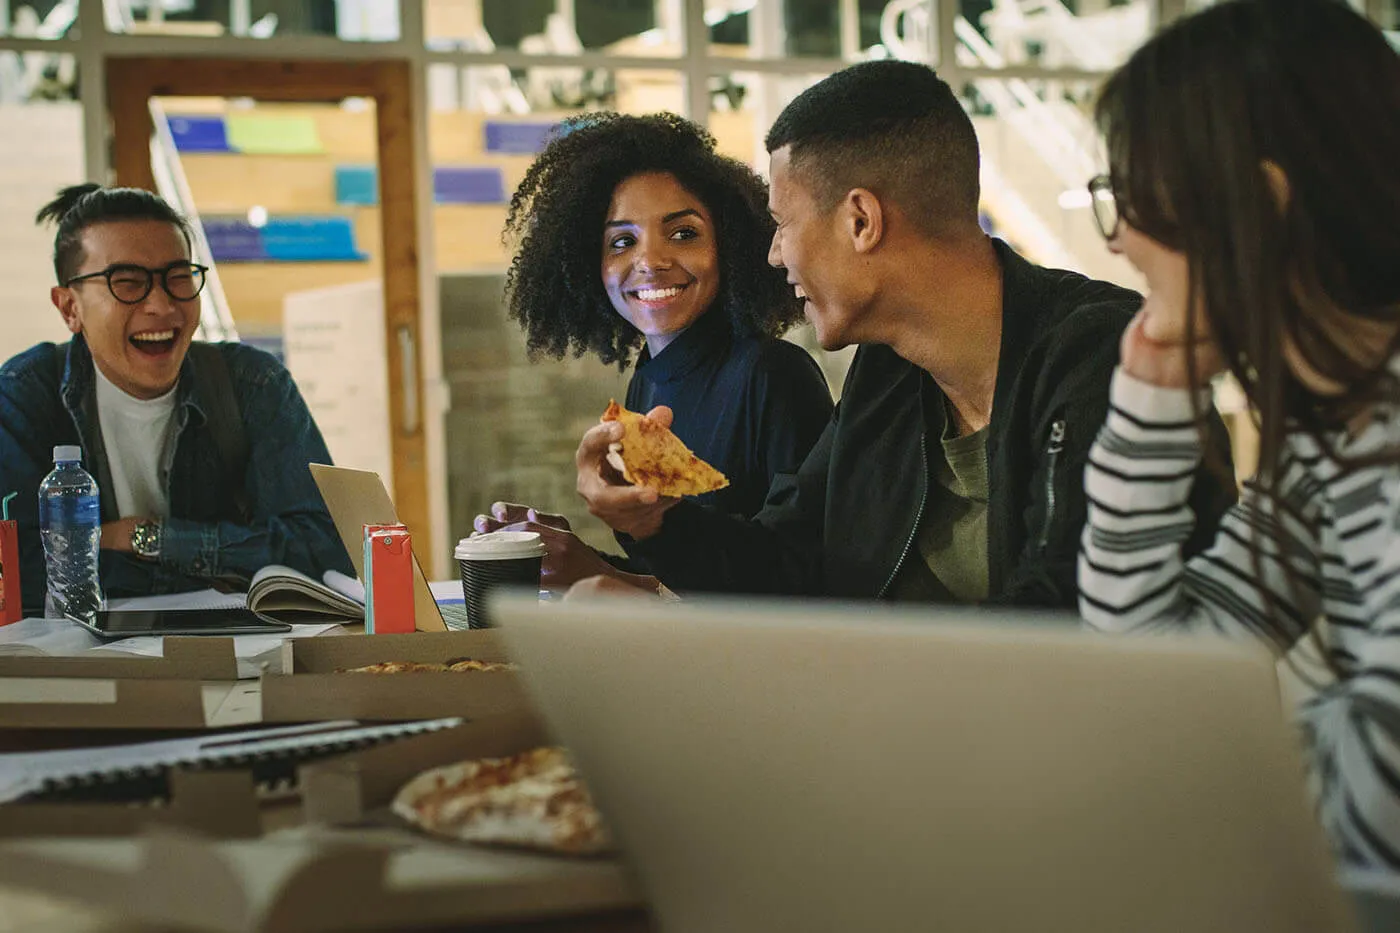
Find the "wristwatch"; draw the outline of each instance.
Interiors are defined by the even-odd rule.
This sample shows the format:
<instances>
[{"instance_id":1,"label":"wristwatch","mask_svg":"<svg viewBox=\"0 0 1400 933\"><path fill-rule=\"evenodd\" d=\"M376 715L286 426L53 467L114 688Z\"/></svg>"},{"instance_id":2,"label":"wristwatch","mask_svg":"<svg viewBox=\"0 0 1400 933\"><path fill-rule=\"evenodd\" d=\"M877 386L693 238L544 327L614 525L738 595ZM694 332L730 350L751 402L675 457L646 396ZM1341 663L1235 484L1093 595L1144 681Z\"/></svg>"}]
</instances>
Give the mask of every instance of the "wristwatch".
<instances>
[{"instance_id":1,"label":"wristwatch","mask_svg":"<svg viewBox=\"0 0 1400 933\"><path fill-rule=\"evenodd\" d=\"M160 521L141 521L133 526L130 537L130 542L133 552L142 558L150 560L158 559L161 553L162 537L162 525Z\"/></svg>"}]
</instances>

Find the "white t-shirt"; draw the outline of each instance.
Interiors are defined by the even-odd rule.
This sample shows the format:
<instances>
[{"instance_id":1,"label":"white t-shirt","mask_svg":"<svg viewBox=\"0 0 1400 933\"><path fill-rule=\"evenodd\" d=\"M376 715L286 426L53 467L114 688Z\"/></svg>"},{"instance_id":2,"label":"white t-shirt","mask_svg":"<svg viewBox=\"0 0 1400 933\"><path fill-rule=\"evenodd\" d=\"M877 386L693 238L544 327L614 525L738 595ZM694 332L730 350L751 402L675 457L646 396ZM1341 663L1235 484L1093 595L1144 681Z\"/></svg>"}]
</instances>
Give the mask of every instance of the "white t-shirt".
<instances>
[{"instance_id":1,"label":"white t-shirt","mask_svg":"<svg viewBox=\"0 0 1400 933\"><path fill-rule=\"evenodd\" d=\"M156 399L144 400L132 397L106 379L98 368L94 367L97 377L97 400L100 426L109 466L115 499L120 516L162 519L168 516L169 506L161 466L176 401L176 387Z\"/></svg>"}]
</instances>

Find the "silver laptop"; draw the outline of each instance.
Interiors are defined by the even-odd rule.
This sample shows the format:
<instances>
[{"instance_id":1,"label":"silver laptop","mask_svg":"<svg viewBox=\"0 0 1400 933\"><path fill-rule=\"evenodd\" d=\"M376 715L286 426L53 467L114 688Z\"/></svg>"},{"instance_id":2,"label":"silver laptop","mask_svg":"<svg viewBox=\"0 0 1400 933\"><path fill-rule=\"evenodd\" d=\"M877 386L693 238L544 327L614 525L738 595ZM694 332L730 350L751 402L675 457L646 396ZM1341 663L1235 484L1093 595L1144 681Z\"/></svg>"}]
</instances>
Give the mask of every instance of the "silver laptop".
<instances>
[{"instance_id":1,"label":"silver laptop","mask_svg":"<svg viewBox=\"0 0 1400 933\"><path fill-rule=\"evenodd\" d=\"M666 931L900 931L1124 933L1203 931L1315 933L1353 929L1324 841L1306 800L1301 763L1279 704L1273 659L1250 648L1213 640L1110 638L951 610L723 602L662 607L645 601L540 602L506 596L493 611L556 738L571 748Z\"/></svg>"}]
</instances>

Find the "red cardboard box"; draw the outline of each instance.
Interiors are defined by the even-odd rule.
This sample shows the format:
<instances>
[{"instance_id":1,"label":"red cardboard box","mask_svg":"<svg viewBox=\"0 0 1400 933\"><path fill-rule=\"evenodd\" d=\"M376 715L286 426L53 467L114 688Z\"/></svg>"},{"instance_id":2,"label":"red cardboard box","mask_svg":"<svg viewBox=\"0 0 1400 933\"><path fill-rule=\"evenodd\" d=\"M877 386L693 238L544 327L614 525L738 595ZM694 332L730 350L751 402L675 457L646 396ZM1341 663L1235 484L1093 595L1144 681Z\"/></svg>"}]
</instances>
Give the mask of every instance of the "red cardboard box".
<instances>
[{"instance_id":1,"label":"red cardboard box","mask_svg":"<svg viewBox=\"0 0 1400 933\"><path fill-rule=\"evenodd\" d=\"M366 634L388 634L411 633L416 630L414 596L413 557L409 532L403 524L368 525L364 526L364 556L366 603Z\"/></svg>"},{"instance_id":2,"label":"red cardboard box","mask_svg":"<svg viewBox=\"0 0 1400 933\"><path fill-rule=\"evenodd\" d=\"M20 574L17 529L17 522L13 520L0 521L0 625L8 624L19 621L23 616L20 584Z\"/></svg>"}]
</instances>

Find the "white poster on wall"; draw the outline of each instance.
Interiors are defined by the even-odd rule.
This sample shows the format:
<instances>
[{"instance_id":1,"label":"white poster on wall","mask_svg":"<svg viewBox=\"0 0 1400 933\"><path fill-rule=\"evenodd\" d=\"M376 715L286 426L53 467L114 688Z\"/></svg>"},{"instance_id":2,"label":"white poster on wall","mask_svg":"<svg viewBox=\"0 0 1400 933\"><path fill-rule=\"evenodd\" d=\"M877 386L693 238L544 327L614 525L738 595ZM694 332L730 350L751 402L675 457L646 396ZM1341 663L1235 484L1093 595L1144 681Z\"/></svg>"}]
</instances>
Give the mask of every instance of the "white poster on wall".
<instances>
[{"instance_id":1,"label":"white poster on wall","mask_svg":"<svg viewBox=\"0 0 1400 933\"><path fill-rule=\"evenodd\" d=\"M283 306L285 362L314 416L336 465L377 472L391 491L393 487L382 282L372 281L294 292L285 295Z\"/></svg>"}]
</instances>

